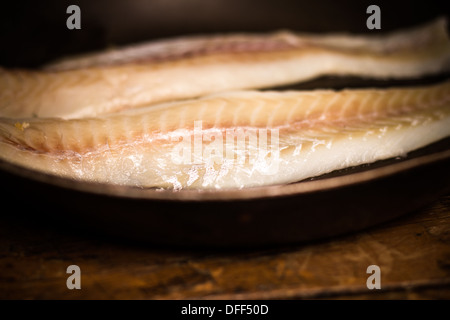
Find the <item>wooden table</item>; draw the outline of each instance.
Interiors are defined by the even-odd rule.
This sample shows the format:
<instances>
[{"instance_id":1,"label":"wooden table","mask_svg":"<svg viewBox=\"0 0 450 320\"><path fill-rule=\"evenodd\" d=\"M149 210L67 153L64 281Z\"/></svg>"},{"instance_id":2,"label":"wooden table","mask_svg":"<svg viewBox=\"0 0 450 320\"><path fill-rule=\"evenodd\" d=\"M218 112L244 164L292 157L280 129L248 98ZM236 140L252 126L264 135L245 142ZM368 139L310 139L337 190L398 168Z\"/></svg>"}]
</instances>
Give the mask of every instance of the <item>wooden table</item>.
<instances>
[{"instance_id":1,"label":"wooden table","mask_svg":"<svg viewBox=\"0 0 450 320\"><path fill-rule=\"evenodd\" d=\"M68 234L49 228L36 227L31 222L3 213L0 222L0 298L15 299L302 299L306 298L359 299L450 299L450 195L446 195L423 209L383 225L358 233L311 243L273 248L241 251L207 250L185 250L144 246L77 234ZM77 264L81 270L81 290L67 290L67 266ZM369 290L366 285L368 265L379 265L381 272L381 290Z\"/></svg>"}]
</instances>

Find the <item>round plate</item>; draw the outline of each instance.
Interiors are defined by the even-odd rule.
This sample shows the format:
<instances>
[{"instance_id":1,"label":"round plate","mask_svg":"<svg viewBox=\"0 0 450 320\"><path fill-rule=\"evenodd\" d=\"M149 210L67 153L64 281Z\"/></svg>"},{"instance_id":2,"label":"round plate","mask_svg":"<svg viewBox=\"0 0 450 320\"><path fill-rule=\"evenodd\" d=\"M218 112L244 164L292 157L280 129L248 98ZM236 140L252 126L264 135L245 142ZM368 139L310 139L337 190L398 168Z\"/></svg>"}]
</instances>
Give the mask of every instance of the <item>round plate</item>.
<instances>
[{"instance_id":1,"label":"round plate","mask_svg":"<svg viewBox=\"0 0 450 320\"><path fill-rule=\"evenodd\" d=\"M185 246L249 246L293 243L333 236L363 229L394 218L423 206L450 189L450 139L446 139L414 152L403 158L391 159L338 171L311 180L285 185L278 185L237 190L216 190L206 191L184 190L178 191L135 188L75 181L22 168L9 163L0 162L0 175L5 208L12 206L14 214L37 220L43 220L59 228L77 228L83 232L89 230L96 233L112 235L154 244Z\"/></svg>"},{"instance_id":2,"label":"round plate","mask_svg":"<svg viewBox=\"0 0 450 320\"><path fill-rule=\"evenodd\" d=\"M8 163L0 162L0 174L3 204L2 215L20 216L65 232L69 228L78 232L89 230L95 234L108 234L158 244L209 246L246 246L284 244L323 238L363 229L399 216L425 205L450 188L450 148L449 139L417 151L402 159L392 159L336 172L311 180L291 184L238 190L216 191L161 191L79 182L28 170ZM0 28L0 39L9 44L0 51L0 66L5 67L36 67L63 56L104 49L112 45L122 45L162 38L191 34L235 32L264 32L282 29L289 29L310 32L348 32L374 35L427 22L441 15L449 15L447 7L411 1L406 5L392 1L384 1L382 5L383 15L381 30L368 30L366 24L368 3L358 1L344 3L333 1L276 1L262 0L255 4L248 1L220 1L191 4L183 1L139 1L115 2L100 0L79 2L82 13L82 30L68 30L65 26L67 3L63 1L43 2L35 1L29 9L2 10L6 28ZM340 79L326 77L289 88L301 89L382 86L398 85L398 82L369 81L365 79ZM399 83L405 85L423 84L424 78ZM125 15L134 19L121 19Z\"/></svg>"}]
</instances>

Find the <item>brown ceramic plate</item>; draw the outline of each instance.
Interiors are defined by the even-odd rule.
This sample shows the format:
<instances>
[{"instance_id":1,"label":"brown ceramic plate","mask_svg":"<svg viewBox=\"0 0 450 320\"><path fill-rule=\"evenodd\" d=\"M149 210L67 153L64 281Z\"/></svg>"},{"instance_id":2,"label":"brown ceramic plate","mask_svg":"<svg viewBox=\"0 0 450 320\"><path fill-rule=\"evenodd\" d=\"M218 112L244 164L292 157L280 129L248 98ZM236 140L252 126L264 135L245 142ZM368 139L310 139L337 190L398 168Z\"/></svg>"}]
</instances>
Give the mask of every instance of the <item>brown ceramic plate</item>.
<instances>
[{"instance_id":1,"label":"brown ceramic plate","mask_svg":"<svg viewBox=\"0 0 450 320\"><path fill-rule=\"evenodd\" d=\"M450 138L417 151L401 159L392 159L332 173L312 180L283 185L227 191L158 191L73 181L28 170L8 163L0 162L0 176L3 205L1 215L19 216L36 223L36 227L49 226L65 232L70 226L73 232L82 233L89 229L93 234L108 234L156 244L215 246L238 246L271 245L307 241L357 231L411 212L427 204L441 194L450 190ZM256 1L203 0L192 3L188 1L147 1L132 0L121 2L79 0L78 4L82 12L82 30L70 30L66 28L66 7L72 3L65 1L32 1L26 11L14 2L7 2L13 8L1 10L0 39L7 44L0 52L0 65L4 67L37 67L61 56L103 49L111 45L123 45L153 39L192 34L235 32L262 32L285 29L313 32L348 32L374 35L430 21L438 16L449 15L448 8L437 1L399 3L381 0L378 4L382 9L382 30L368 30L366 26L366 8L372 2L360 1L341 2L326 0L314 1L266 0ZM298 89L360 87L379 87L422 84L442 80L446 77L395 82L372 81L361 79L321 78L292 87Z\"/></svg>"},{"instance_id":2,"label":"brown ceramic plate","mask_svg":"<svg viewBox=\"0 0 450 320\"><path fill-rule=\"evenodd\" d=\"M363 229L411 212L427 204L441 194L450 190L450 139L446 139L411 153L405 158L390 159L334 172L317 178L291 184L233 190L197 191L187 190L177 191L134 188L76 181L29 170L0 161L0 175L4 205L12 203L13 212L37 221L42 219L58 228L75 227L78 232L89 230L97 234L106 234L156 244L190 246L246 246L294 243L328 237Z\"/></svg>"}]
</instances>

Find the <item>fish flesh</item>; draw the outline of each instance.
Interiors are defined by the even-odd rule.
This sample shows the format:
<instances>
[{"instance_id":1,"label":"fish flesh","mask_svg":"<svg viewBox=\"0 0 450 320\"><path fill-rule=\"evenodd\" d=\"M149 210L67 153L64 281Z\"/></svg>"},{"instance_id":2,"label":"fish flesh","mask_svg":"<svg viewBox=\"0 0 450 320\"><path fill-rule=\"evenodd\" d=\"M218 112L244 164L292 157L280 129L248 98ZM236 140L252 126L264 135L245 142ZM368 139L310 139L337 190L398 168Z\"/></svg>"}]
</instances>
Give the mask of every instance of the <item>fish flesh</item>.
<instances>
[{"instance_id":1,"label":"fish flesh","mask_svg":"<svg viewBox=\"0 0 450 320\"><path fill-rule=\"evenodd\" d=\"M313 35L283 31L270 34L239 34L181 38L169 40L163 40L85 56L66 59L47 66L42 70L11 70L0 68L0 117L18 118L55 117L70 119L96 116L122 110L184 99L190 99L214 93L247 89L266 88L304 81L323 75L349 75L382 79L415 78L450 71L450 42L447 32L445 19L439 19L426 25L379 36L369 36L341 34Z\"/></svg>"},{"instance_id":2,"label":"fish flesh","mask_svg":"<svg viewBox=\"0 0 450 320\"><path fill-rule=\"evenodd\" d=\"M411 151L450 136L450 81L437 84L417 87L379 89L363 89L295 91L241 91L213 94L202 98L166 103L128 110L90 118L64 120L58 118L0 119L0 159L28 168L72 179L145 188L196 189L225 189L291 183L340 169L404 155Z\"/></svg>"}]
</instances>

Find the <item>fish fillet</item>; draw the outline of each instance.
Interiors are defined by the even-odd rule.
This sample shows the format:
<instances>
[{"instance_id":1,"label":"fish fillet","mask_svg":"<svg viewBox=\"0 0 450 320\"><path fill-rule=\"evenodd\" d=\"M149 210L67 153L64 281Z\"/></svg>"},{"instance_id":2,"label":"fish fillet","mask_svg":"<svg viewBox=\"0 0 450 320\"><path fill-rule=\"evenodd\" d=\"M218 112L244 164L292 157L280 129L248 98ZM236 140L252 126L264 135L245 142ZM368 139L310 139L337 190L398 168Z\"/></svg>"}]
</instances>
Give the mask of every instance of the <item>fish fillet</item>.
<instances>
[{"instance_id":1,"label":"fish fillet","mask_svg":"<svg viewBox=\"0 0 450 320\"><path fill-rule=\"evenodd\" d=\"M439 84L412 88L368 89L335 91L329 90L273 92L241 91L215 94L198 99L175 102L124 111L92 118L66 120L49 118L35 119L0 119L0 159L33 169L73 179L134 186L182 189L186 188L207 189L240 188L294 182L343 168L398 156L450 136L450 81Z\"/></svg>"},{"instance_id":2,"label":"fish fillet","mask_svg":"<svg viewBox=\"0 0 450 320\"><path fill-rule=\"evenodd\" d=\"M264 35L252 34L242 34L205 37L192 37L167 40L60 61L39 71L0 69L0 116L14 118L41 117L82 118L158 103L198 97L211 93L278 86L306 80L323 75L352 75L382 79L389 78L408 78L440 73L450 69L450 43L443 18L427 25L380 36L361 36L342 34L318 35L299 34L287 31Z\"/></svg>"}]
</instances>

